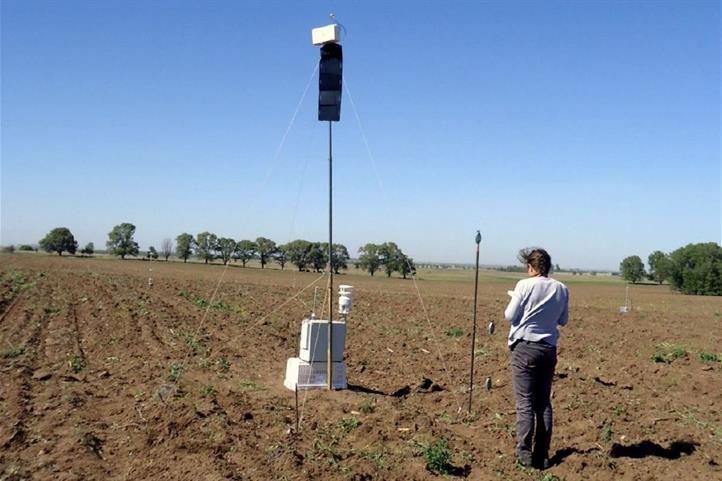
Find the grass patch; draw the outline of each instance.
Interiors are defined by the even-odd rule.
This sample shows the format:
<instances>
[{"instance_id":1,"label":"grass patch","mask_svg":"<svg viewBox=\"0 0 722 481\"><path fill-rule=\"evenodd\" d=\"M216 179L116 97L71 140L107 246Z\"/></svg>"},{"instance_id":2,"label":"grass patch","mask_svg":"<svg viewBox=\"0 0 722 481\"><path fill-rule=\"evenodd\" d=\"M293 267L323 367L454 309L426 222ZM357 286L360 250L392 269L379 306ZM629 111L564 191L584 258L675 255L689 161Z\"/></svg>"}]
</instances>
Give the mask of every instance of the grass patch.
<instances>
[{"instance_id":1,"label":"grass patch","mask_svg":"<svg viewBox=\"0 0 722 481\"><path fill-rule=\"evenodd\" d=\"M495 413L492 419L492 423L488 428L491 432L498 433L503 433L510 438L514 438L516 433L515 430L516 430L515 423L509 423L505 421L504 416L500 413Z\"/></svg>"},{"instance_id":2,"label":"grass patch","mask_svg":"<svg viewBox=\"0 0 722 481\"><path fill-rule=\"evenodd\" d=\"M628 415L625 407L621 405L619 405L614 407L612 411L614 415L618 417L624 416Z\"/></svg>"},{"instance_id":3,"label":"grass patch","mask_svg":"<svg viewBox=\"0 0 722 481\"><path fill-rule=\"evenodd\" d=\"M205 352L205 346L204 346L200 335L196 336L196 334L190 331L184 330L178 331L178 336L181 338L188 348L190 348L195 354Z\"/></svg>"},{"instance_id":4,"label":"grass patch","mask_svg":"<svg viewBox=\"0 0 722 481\"><path fill-rule=\"evenodd\" d=\"M205 385L200 388L200 393L201 397L208 397L213 395L217 393L216 389L213 386L209 385Z\"/></svg>"},{"instance_id":5,"label":"grass patch","mask_svg":"<svg viewBox=\"0 0 722 481\"><path fill-rule=\"evenodd\" d=\"M339 428L345 433L347 434L357 428L361 423L357 418L353 417L345 417L340 420L338 424Z\"/></svg>"},{"instance_id":6,"label":"grass patch","mask_svg":"<svg viewBox=\"0 0 722 481\"><path fill-rule=\"evenodd\" d=\"M715 423L706 421L697 417L695 414L690 411L685 412L687 413L682 414L682 418L689 423L695 425L699 427L708 433L710 433L714 439L718 442L722 443L722 426Z\"/></svg>"},{"instance_id":7,"label":"grass patch","mask_svg":"<svg viewBox=\"0 0 722 481\"><path fill-rule=\"evenodd\" d=\"M193 299L192 303L199 308L204 309L210 308L210 309L223 311L242 314L243 310L238 307L232 305L224 302L223 301L219 301L212 303L205 299L200 297ZM185 295L180 295L190 300L190 296L185 293L180 293Z\"/></svg>"},{"instance_id":8,"label":"grass patch","mask_svg":"<svg viewBox=\"0 0 722 481\"><path fill-rule=\"evenodd\" d=\"M358 408L360 412L365 413L363 414L368 414L372 413L375 409L375 405L371 399L367 399L360 404Z\"/></svg>"},{"instance_id":9,"label":"grass patch","mask_svg":"<svg viewBox=\"0 0 722 481\"><path fill-rule=\"evenodd\" d=\"M702 351L701 350L698 354L699 359L704 362L715 362L722 363L722 354L717 354L709 353Z\"/></svg>"},{"instance_id":10,"label":"grass patch","mask_svg":"<svg viewBox=\"0 0 722 481\"><path fill-rule=\"evenodd\" d=\"M261 385L260 385L256 382L250 379L244 379L239 382L239 386L242 392L243 391L256 391L261 390L263 389Z\"/></svg>"},{"instance_id":11,"label":"grass patch","mask_svg":"<svg viewBox=\"0 0 722 481\"><path fill-rule=\"evenodd\" d=\"M11 345L0 353L0 357L5 359L9 359L17 357L21 355L25 352L25 347L21 345L15 346Z\"/></svg>"},{"instance_id":12,"label":"grass patch","mask_svg":"<svg viewBox=\"0 0 722 481\"><path fill-rule=\"evenodd\" d=\"M664 342L656 346L655 351L650 357L653 362L664 363L670 364L675 360L687 356L687 350L682 346Z\"/></svg>"},{"instance_id":13,"label":"grass patch","mask_svg":"<svg viewBox=\"0 0 722 481\"><path fill-rule=\"evenodd\" d=\"M475 350L474 354L476 358L480 358L489 355L489 353L486 349L482 348L480 348Z\"/></svg>"},{"instance_id":14,"label":"grass patch","mask_svg":"<svg viewBox=\"0 0 722 481\"><path fill-rule=\"evenodd\" d=\"M78 373L84 369L85 365L85 363L81 356L75 356L69 360L69 366L73 372L77 374Z\"/></svg>"},{"instance_id":15,"label":"grass patch","mask_svg":"<svg viewBox=\"0 0 722 481\"><path fill-rule=\"evenodd\" d=\"M540 479L539 481L563 481L563 478L558 477L558 476L551 473L545 473Z\"/></svg>"},{"instance_id":16,"label":"grass patch","mask_svg":"<svg viewBox=\"0 0 722 481\"><path fill-rule=\"evenodd\" d=\"M387 454L383 447L371 450L362 450L359 454L361 458L366 459L372 462L374 466L377 470L384 470L388 467L388 463Z\"/></svg>"},{"instance_id":17,"label":"grass patch","mask_svg":"<svg viewBox=\"0 0 722 481\"><path fill-rule=\"evenodd\" d=\"M219 357L216 362L216 366L219 372L227 372L230 368L230 362L224 357Z\"/></svg>"},{"instance_id":18,"label":"grass patch","mask_svg":"<svg viewBox=\"0 0 722 481\"><path fill-rule=\"evenodd\" d=\"M426 461L426 468L433 473L445 475L450 473L452 469L451 458L451 453L448 446L448 440L442 439L433 444L430 444L424 448L423 455Z\"/></svg>"},{"instance_id":19,"label":"grass patch","mask_svg":"<svg viewBox=\"0 0 722 481\"><path fill-rule=\"evenodd\" d=\"M457 327L454 327L450 328L445 331L445 335L449 337L459 337L463 335L464 333L462 329Z\"/></svg>"},{"instance_id":20,"label":"grass patch","mask_svg":"<svg viewBox=\"0 0 722 481\"><path fill-rule=\"evenodd\" d=\"M342 456L338 448L338 440L335 436L331 436L330 440L324 441L321 437L324 433L319 431L313 443L313 454L315 459L325 459L330 466L337 466L342 459Z\"/></svg>"},{"instance_id":21,"label":"grass patch","mask_svg":"<svg viewBox=\"0 0 722 481\"><path fill-rule=\"evenodd\" d=\"M604 424L601 429L600 432L600 439L605 442L611 442L611 441L613 437L613 432L611 424Z\"/></svg>"},{"instance_id":22,"label":"grass patch","mask_svg":"<svg viewBox=\"0 0 722 481\"><path fill-rule=\"evenodd\" d=\"M183 368L180 364L176 363L172 363L170 367L168 378L169 381L174 382L175 382L179 381L183 373Z\"/></svg>"}]
</instances>

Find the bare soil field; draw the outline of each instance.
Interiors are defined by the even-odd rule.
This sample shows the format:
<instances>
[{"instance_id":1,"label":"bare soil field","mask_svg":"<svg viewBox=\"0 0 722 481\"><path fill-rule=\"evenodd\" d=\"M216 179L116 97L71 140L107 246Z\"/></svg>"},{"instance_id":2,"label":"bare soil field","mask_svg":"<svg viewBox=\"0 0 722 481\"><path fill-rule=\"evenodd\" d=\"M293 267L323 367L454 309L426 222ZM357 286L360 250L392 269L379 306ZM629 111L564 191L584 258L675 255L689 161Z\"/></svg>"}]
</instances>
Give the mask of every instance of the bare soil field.
<instances>
[{"instance_id":1,"label":"bare soil field","mask_svg":"<svg viewBox=\"0 0 722 481\"><path fill-rule=\"evenodd\" d=\"M295 432L294 393L283 387L286 358L297 356L300 321L311 311L314 279L323 299L326 280L313 273L189 264L73 258L17 254L0 256L0 480L194 480L412 480L416 479L523 480L700 480L722 479L722 364L698 353L719 354L722 350L722 297L681 296L662 286L632 286L633 311L622 315L617 309L624 301L624 284L612 281L570 282L570 324L562 330L553 397L555 424L552 467L543 473L514 465L514 408L503 310L517 277L486 272L480 283L475 395L472 415L466 413L471 333L473 272L440 281L423 275L415 281L348 273L335 279L355 286L354 309L349 318L346 355L349 390L300 392L301 427ZM426 448L445 439L452 459L448 474L436 475L427 469ZM488 337L484 329L490 319L497 320L497 334ZM482 387L486 375L494 379L491 391Z\"/></svg>"}]
</instances>

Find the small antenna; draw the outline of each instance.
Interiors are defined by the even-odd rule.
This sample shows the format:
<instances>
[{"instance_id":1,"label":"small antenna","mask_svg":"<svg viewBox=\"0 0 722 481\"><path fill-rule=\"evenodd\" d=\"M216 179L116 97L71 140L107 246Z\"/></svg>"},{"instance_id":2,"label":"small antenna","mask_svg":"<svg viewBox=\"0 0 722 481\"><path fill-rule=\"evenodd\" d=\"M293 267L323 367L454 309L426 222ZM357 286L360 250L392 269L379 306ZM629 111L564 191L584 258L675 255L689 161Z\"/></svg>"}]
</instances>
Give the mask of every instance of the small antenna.
<instances>
[{"instance_id":1,"label":"small antenna","mask_svg":"<svg viewBox=\"0 0 722 481\"><path fill-rule=\"evenodd\" d=\"M331 12L330 14L329 12L329 17L332 23L335 24L339 25L339 26L343 32L344 36L344 38L348 35L348 31L344 25L338 21L338 20L335 13Z\"/></svg>"}]
</instances>

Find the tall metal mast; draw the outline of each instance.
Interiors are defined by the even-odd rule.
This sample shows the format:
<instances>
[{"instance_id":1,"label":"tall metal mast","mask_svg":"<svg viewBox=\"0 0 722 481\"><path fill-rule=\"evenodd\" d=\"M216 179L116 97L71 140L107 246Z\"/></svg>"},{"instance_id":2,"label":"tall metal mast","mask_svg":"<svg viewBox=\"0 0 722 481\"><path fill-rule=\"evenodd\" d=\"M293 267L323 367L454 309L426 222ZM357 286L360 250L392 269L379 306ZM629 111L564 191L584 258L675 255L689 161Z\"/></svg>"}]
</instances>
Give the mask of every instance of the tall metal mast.
<instances>
[{"instance_id":1,"label":"tall metal mast","mask_svg":"<svg viewBox=\"0 0 722 481\"><path fill-rule=\"evenodd\" d=\"M332 194L333 190L332 143L332 122L328 121L329 131L329 231L328 254L329 285L328 290L329 308L328 327L327 366L327 371L328 389L333 390L333 360L332 356L333 342L333 264L332 259L333 247L333 225L332 221L333 205L333 198Z\"/></svg>"}]
</instances>

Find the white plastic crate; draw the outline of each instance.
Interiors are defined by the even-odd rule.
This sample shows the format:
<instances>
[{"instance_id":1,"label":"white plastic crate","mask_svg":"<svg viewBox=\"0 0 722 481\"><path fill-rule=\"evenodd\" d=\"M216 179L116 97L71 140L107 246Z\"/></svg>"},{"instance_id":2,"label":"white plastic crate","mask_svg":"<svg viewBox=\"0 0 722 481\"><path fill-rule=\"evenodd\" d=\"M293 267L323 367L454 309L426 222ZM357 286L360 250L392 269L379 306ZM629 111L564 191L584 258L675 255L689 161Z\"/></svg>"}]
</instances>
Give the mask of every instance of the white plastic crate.
<instances>
[{"instance_id":1,"label":"white plastic crate","mask_svg":"<svg viewBox=\"0 0 722 481\"><path fill-rule=\"evenodd\" d=\"M324 388L327 387L327 366L325 362L318 362L310 363L298 358L290 358L287 360L286 375L284 381L284 386L291 390L295 390L297 385L299 390ZM346 389L347 385L346 370L345 363L341 362L332 362L333 378L333 389Z\"/></svg>"},{"instance_id":2,"label":"white plastic crate","mask_svg":"<svg viewBox=\"0 0 722 481\"><path fill-rule=\"evenodd\" d=\"M321 362L325 363L327 359L328 339L328 320L312 319L304 319L302 323L300 341L299 358L308 362ZM346 331L346 323L342 321L333 321L332 326L333 331L332 362L342 362L344 358Z\"/></svg>"}]
</instances>

